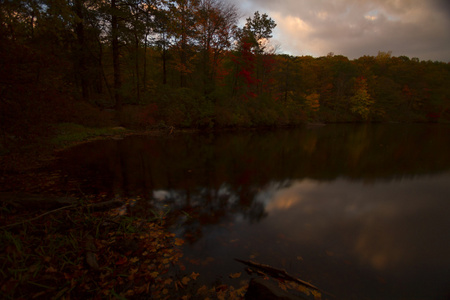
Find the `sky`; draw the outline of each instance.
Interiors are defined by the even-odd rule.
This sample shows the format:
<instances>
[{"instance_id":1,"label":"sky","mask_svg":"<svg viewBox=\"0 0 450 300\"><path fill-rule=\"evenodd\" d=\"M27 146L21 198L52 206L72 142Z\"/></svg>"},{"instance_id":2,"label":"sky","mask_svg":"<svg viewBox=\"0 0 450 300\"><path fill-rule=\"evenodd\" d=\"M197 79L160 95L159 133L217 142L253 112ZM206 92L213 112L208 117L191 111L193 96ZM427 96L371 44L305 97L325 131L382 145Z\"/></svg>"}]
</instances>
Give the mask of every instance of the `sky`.
<instances>
[{"instance_id":1,"label":"sky","mask_svg":"<svg viewBox=\"0 0 450 300\"><path fill-rule=\"evenodd\" d=\"M423 60L450 62L450 0L225 0L235 4L243 17L241 24L245 24L245 18L252 16L255 11L268 14L277 24L271 42L279 47L277 53L283 53L297 56L310 55L315 57L324 56L331 52L337 55L343 55L351 59L358 58L365 55L376 56L379 51L386 52L392 51L392 56L407 56L411 58L416 57Z\"/></svg>"}]
</instances>

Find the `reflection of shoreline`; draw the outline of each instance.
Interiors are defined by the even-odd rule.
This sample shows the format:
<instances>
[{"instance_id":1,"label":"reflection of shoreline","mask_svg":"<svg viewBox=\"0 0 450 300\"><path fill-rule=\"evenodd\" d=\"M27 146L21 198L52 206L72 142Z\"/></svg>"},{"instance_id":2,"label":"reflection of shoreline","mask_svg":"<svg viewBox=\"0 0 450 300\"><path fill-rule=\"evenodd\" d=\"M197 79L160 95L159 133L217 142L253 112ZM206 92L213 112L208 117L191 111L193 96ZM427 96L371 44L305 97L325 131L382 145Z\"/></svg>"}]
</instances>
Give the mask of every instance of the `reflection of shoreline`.
<instances>
[{"instance_id":1,"label":"reflection of shoreline","mask_svg":"<svg viewBox=\"0 0 450 300\"><path fill-rule=\"evenodd\" d=\"M442 138L450 135L449 126L440 126L382 125L329 125L313 130L300 129L213 135L205 136L192 134L175 138L153 137L130 137L120 141L103 141L78 146L60 154L61 158L54 167L60 169L71 181L75 181L83 191L92 190L112 195L124 192L125 196L136 194L150 194L154 189L181 188L189 188L196 185L219 187L224 181L235 187L257 185L265 185L275 180L313 178L317 180L333 180L343 177L374 182L448 172L450 168L450 139Z\"/></svg>"}]
</instances>

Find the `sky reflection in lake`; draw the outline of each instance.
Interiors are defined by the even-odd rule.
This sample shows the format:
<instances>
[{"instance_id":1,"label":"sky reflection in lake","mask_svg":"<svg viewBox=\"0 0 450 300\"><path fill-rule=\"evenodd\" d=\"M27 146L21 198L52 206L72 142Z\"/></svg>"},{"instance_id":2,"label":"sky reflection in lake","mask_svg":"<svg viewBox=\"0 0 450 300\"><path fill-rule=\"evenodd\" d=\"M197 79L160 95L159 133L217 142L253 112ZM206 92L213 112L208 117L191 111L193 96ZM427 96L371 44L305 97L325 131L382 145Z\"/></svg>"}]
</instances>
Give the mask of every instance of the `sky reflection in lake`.
<instances>
[{"instance_id":1,"label":"sky reflection in lake","mask_svg":"<svg viewBox=\"0 0 450 300\"><path fill-rule=\"evenodd\" d=\"M360 263L381 271L392 271L397 267L411 265L424 260L429 264L450 266L450 250L449 237L450 219L448 215L450 206L448 198L450 194L444 194L445 189L450 192L449 184L450 178L449 173L438 176L401 180L396 182L369 184L339 180L328 183L307 180L295 182L289 187L277 191L270 197L264 197L268 214L267 225L277 224L278 229L302 243L323 243L332 235L338 242L331 251L347 253L356 257Z\"/></svg>"}]
</instances>

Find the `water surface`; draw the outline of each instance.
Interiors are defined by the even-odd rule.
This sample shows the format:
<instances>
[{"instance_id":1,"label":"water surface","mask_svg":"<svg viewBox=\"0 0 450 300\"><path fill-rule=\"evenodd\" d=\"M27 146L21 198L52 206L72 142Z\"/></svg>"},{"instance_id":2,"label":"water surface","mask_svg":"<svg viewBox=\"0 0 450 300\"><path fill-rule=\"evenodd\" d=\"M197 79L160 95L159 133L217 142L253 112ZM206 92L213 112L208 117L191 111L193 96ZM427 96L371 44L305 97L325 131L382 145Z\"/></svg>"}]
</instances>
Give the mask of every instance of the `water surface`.
<instances>
[{"instance_id":1,"label":"water surface","mask_svg":"<svg viewBox=\"0 0 450 300\"><path fill-rule=\"evenodd\" d=\"M426 125L380 124L376 125L328 125L320 128L176 135L167 137L132 137L119 141L102 141L79 146L61 154L57 166L67 179L67 186L87 193L113 197L140 197L131 214L150 215L150 210L171 208L168 217L175 231L188 242L184 247L187 272L200 272L199 283L239 283L228 278L229 273L243 272L244 267L233 258L249 259L283 269L335 295L337 299L448 299L450 293L450 125Z\"/></svg>"}]
</instances>

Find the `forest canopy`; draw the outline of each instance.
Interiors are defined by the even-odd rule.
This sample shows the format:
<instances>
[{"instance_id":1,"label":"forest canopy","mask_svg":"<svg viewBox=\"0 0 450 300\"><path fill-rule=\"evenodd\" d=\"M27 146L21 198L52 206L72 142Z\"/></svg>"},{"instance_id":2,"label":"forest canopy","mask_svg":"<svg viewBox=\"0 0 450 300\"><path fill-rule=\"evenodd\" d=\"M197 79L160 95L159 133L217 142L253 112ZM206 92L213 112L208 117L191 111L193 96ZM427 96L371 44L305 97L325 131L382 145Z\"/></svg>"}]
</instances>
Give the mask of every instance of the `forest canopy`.
<instances>
[{"instance_id":1,"label":"forest canopy","mask_svg":"<svg viewBox=\"0 0 450 300\"><path fill-rule=\"evenodd\" d=\"M297 125L309 122L438 122L450 122L450 76L448 63L428 61L403 56L395 57L389 52L379 52L377 56L365 56L352 60L344 56L331 53L325 57L293 56L277 53L270 40L276 24L268 15L257 12L247 18L244 27L239 27L240 14L236 7L224 1L217 0L7 0L0 3L0 112L1 144L18 137L26 139L57 123L68 122L94 127L122 125L126 127L144 129L164 126L206 128Z\"/></svg>"}]
</instances>

